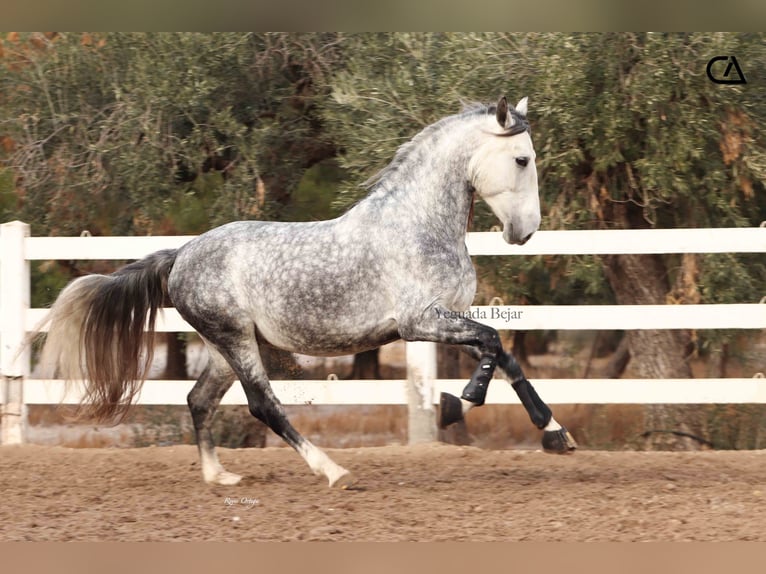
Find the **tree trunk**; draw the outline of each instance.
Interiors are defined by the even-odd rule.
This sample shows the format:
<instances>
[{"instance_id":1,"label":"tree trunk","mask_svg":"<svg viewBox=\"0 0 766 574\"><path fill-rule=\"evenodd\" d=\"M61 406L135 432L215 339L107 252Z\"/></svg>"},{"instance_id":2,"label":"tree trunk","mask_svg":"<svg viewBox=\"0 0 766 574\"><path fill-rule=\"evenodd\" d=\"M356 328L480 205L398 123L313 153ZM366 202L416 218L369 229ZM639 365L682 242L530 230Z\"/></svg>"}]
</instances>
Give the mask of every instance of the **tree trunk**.
<instances>
[{"instance_id":1,"label":"tree trunk","mask_svg":"<svg viewBox=\"0 0 766 574\"><path fill-rule=\"evenodd\" d=\"M624 372L630 360L630 354L627 335L623 335L623 336L614 352L607 363L604 374L604 378L620 378Z\"/></svg>"},{"instance_id":2,"label":"tree trunk","mask_svg":"<svg viewBox=\"0 0 766 574\"><path fill-rule=\"evenodd\" d=\"M262 182L264 186L266 195L266 202L280 209L286 206L291 202L292 194L305 171L318 163L336 156L338 151L333 143L324 141L318 137L297 138L296 142L288 139L276 145L261 157L263 168ZM284 158L297 158L293 164L285 164Z\"/></svg>"},{"instance_id":3,"label":"tree trunk","mask_svg":"<svg viewBox=\"0 0 766 574\"><path fill-rule=\"evenodd\" d=\"M437 344L437 377L447 379L458 379L462 377L461 370L461 356L464 354L457 345Z\"/></svg>"},{"instance_id":4,"label":"tree trunk","mask_svg":"<svg viewBox=\"0 0 766 574\"><path fill-rule=\"evenodd\" d=\"M667 278L667 270L660 256L656 255L613 255L605 257L606 276L620 305L657 305L666 303L666 296L670 290ZM687 330L631 330L626 333L631 357L638 375L643 378L691 378L691 372L688 360L690 337Z\"/></svg>"},{"instance_id":5,"label":"tree trunk","mask_svg":"<svg viewBox=\"0 0 766 574\"><path fill-rule=\"evenodd\" d=\"M355 354L351 372L344 378L349 380L366 379L382 379L379 362L379 355L380 349L377 348Z\"/></svg>"},{"instance_id":6,"label":"tree trunk","mask_svg":"<svg viewBox=\"0 0 766 574\"><path fill-rule=\"evenodd\" d=\"M602 258L605 274L620 305L664 305L674 298L679 302L677 293L692 293L695 289L695 259L685 260L679 280L672 287L665 259L660 255L623 255L608 255ZM693 347L691 333L687 330L639 330L625 332L631 364L640 378L658 379L675 378L682 379L693 377L689 361ZM691 450L700 448L700 442L675 434L679 432L701 436L705 431L705 418L702 409L694 405L648 405L645 409L646 447L652 449L679 450ZM604 205L604 221L609 220L613 225L627 229L639 229L648 227L642 208L637 204L629 202L612 202Z\"/></svg>"},{"instance_id":7,"label":"tree trunk","mask_svg":"<svg viewBox=\"0 0 766 574\"><path fill-rule=\"evenodd\" d=\"M522 368L523 369L529 369L530 365L529 358L525 342L526 342L527 331L514 331L512 349L512 354Z\"/></svg>"},{"instance_id":8,"label":"tree trunk","mask_svg":"<svg viewBox=\"0 0 766 574\"><path fill-rule=\"evenodd\" d=\"M662 256L654 254L620 254L603 257L605 273L620 305L631 305L666 304L671 288L668 271ZM691 336L688 330L632 330L626 332L631 364L639 378L691 378L692 374L689 362L691 351ZM704 432L704 413L696 406L649 405L646 409L647 448L677 450L699 449L699 442L665 431L678 431L698 435ZM646 227L640 209L629 204L613 205L613 218L625 228Z\"/></svg>"},{"instance_id":9,"label":"tree trunk","mask_svg":"<svg viewBox=\"0 0 766 574\"><path fill-rule=\"evenodd\" d=\"M171 332L166 334L166 349L167 355L164 378L168 380L184 380L189 378L187 370L186 359L186 339L180 334Z\"/></svg>"},{"instance_id":10,"label":"tree trunk","mask_svg":"<svg viewBox=\"0 0 766 574\"><path fill-rule=\"evenodd\" d=\"M708 376L712 378L723 378L727 377L727 371L729 355L729 347L728 343L724 343L721 345L716 347L710 355L708 362Z\"/></svg>"}]
</instances>

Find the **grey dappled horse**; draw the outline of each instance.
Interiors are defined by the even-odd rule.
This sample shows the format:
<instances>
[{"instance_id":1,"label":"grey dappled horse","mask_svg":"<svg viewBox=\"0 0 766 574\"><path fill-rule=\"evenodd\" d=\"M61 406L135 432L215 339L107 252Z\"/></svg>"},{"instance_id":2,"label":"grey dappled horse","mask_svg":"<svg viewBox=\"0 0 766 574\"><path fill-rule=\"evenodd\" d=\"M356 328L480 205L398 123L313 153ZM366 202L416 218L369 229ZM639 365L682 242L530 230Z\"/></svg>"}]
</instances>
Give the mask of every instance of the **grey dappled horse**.
<instances>
[{"instance_id":1,"label":"grey dappled horse","mask_svg":"<svg viewBox=\"0 0 766 574\"><path fill-rule=\"evenodd\" d=\"M292 223L256 221L233 222L204 233L178 249L158 251L109 275L91 275L76 279L63 290L49 313L50 328L40 360L64 378L86 380L86 398L91 414L103 420L124 414L144 381L151 361L154 322L159 308L170 303L202 337L209 353L208 365L187 397L195 429L205 482L233 485L242 477L226 471L217 458L210 428L219 402L236 377L241 381L251 412L300 453L314 473L324 475L332 486L345 487L352 483L351 474L293 429L272 390L258 350L263 344L308 355L352 354L400 339L439 342L467 346L479 363L461 398L442 395L440 413L442 426L458 420L471 408L482 404L496 366L513 386L535 425L544 430L543 445L548 451L567 452L577 447L570 434L553 419L550 410L535 392L511 354L503 350L496 330L460 315L474 301L476 274L465 244L467 222L475 195L484 199L502 223L504 241L523 245L539 227L540 216L535 155L526 118L527 98L511 109L503 97L496 106L478 106L431 124L398 150L392 162L369 182L370 194L340 217L327 221Z\"/></svg>"}]
</instances>

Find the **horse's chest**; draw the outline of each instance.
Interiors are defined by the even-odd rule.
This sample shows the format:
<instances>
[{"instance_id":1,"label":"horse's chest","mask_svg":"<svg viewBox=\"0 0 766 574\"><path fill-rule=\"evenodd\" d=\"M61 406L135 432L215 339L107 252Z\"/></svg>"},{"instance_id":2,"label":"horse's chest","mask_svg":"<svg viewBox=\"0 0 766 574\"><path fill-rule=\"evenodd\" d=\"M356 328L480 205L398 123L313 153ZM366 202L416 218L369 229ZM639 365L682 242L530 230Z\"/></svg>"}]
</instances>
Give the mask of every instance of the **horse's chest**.
<instances>
[{"instance_id":1,"label":"horse's chest","mask_svg":"<svg viewBox=\"0 0 766 574\"><path fill-rule=\"evenodd\" d=\"M474 299L476 291L476 273L472 264L469 259L466 266L465 263L461 268L459 278L455 287L451 307L453 309L462 311L466 309L470 306Z\"/></svg>"},{"instance_id":2,"label":"horse's chest","mask_svg":"<svg viewBox=\"0 0 766 574\"><path fill-rule=\"evenodd\" d=\"M423 287L426 292L422 294L436 300L448 308L458 311L466 310L473 301L476 290L476 276L475 269L466 248L463 244L461 247L455 250L446 249L439 251L435 250L429 257L424 258Z\"/></svg>"}]
</instances>

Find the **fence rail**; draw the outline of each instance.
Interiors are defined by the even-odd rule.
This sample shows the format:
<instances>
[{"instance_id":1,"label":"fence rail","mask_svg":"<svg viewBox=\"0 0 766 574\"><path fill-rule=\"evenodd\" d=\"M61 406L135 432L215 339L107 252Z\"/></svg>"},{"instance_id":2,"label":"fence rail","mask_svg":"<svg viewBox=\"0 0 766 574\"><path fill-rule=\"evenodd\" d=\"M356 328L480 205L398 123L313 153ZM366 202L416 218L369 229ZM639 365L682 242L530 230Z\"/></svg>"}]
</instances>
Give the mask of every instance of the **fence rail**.
<instances>
[{"instance_id":1,"label":"fence rail","mask_svg":"<svg viewBox=\"0 0 766 574\"><path fill-rule=\"evenodd\" d=\"M766 403L766 377L747 378L671 379L534 379L534 387L549 404L738 404ZM282 403L288 405L407 405L407 379L383 380L316 380L272 381L272 387ZM63 380L31 379L24 382L25 404L78 404L82 393L82 388L76 385L66 393ZM195 381L181 380L156 381L151 380L146 382L135 403L142 405L186 405L186 396ZM510 386L501 381L496 381L488 389L487 402L491 404L521 404ZM439 379L434 381L431 403L437 405L439 393L443 391L459 396L466 383L464 379ZM234 385L220 404L246 405L247 401L240 385Z\"/></svg>"},{"instance_id":2,"label":"fence rail","mask_svg":"<svg viewBox=\"0 0 766 574\"><path fill-rule=\"evenodd\" d=\"M0 360L2 367L0 402L3 406L1 443L18 443L24 440L26 405L77 402L81 394L76 385L66 393L63 381L30 379L30 354L17 352L27 333L35 329L47 310L29 308L30 260L116 260L137 259L159 249L178 248L193 236L129 237L29 237L29 226L18 221L0 225ZM758 293L751 303L716 305L660 305L474 306L469 310L470 316L499 330L766 329L766 306ZM766 227L749 228L642 230L540 231L524 246L507 245L498 233L469 233L466 242L471 255L574 255L602 254L766 252ZM407 379L382 381L273 381L274 391L284 404L409 404L411 440L422 440L434 436L433 407L442 391L460 395L465 380L436 380L435 347L432 343L407 343ZM550 404L699 403L766 403L766 378L729 378L725 379L657 380L635 379L536 379L533 384ZM147 381L138 399L138 404L182 404L194 381ZM158 319L157 330L168 332L193 331L174 309L166 309ZM519 400L507 384L498 382L490 386L486 402L516 404ZM246 404L244 394L236 384L223 399L223 404ZM415 415L425 419L426 436L412 437Z\"/></svg>"},{"instance_id":3,"label":"fence rail","mask_svg":"<svg viewBox=\"0 0 766 574\"><path fill-rule=\"evenodd\" d=\"M598 305L474 306L467 312L468 316L499 330L622 330L645 329L756 329L766 327L766 304L748 304L668 305ZM158 332L193 332L192 327L172 308L166 308L158 316L155 327ZM31 332L40 324L47 311L43 309L30 309L26 315L25 329Z\"/></svg>"}]
</instances>

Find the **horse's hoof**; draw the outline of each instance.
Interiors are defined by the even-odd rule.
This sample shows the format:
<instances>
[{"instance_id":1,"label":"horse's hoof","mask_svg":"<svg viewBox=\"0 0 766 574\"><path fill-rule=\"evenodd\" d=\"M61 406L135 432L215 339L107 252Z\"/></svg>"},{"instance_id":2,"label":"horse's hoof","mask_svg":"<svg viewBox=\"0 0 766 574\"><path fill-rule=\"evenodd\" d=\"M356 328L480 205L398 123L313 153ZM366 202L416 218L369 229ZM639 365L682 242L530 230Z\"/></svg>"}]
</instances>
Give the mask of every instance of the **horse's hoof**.
<instances>
[{"instance_id":1,"label":"horse's hoof","mask_svg":"<svg viewBox=\"0 0 766 574\"><path fill-rule=\"evenodd\" d=\"M354 487L357 482L355 478L349 471L332 481L329 486L333 488L344 490Z\"/></svg>"},{"instance_id":2,"label":"horse's hoof","mask_svg":"<svg viewBox=\"0 0 766 574\"><path fill-rule=\"evenodd\" d=\"M443 429L463 419L463 409L461 400L457 397L448 393L442 392L440 395L439 422L439 428Z\"/></svg>"},{"instance_id":3,"label":"horse's hoof","mask_svg":"<svg viewBox=\"0 0 766 574\"><path fill-rule=\"evenodd\" d=\"M205 479L207 483L227 486L237 485L241 480L242 476L232 473L225 471L220 471L215 476L210 479Z\"/></svg>"},{"instance_id":4,"label":"horse's hoof","mask_svg":"<svg viewBox=\"0 0 766 574\"><path fill-rule=\"evenodd\" d=\"M555 431L544 431L542 442L543 449L546 453L559 454L571 454L577 449L578 445L570 433L563 427Z\"/></svg>"}]
</instances>

